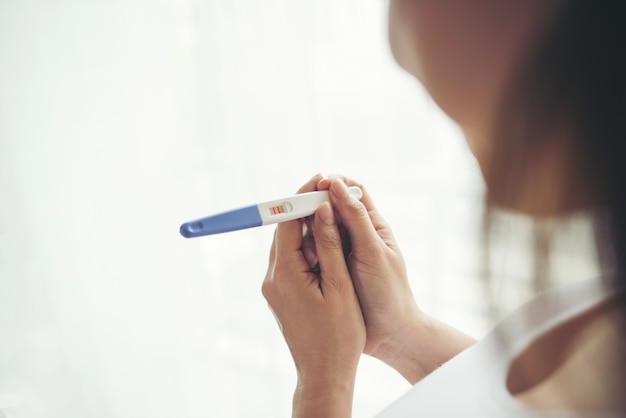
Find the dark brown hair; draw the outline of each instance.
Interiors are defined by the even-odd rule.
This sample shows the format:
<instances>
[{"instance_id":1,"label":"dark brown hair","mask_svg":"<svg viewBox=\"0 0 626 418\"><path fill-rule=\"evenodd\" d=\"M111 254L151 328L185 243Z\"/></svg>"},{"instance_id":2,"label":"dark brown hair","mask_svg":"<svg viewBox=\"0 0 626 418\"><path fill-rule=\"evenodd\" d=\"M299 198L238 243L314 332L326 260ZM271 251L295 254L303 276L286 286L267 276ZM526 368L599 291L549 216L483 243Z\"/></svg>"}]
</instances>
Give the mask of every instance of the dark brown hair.
<instances>
[{"instance_id":1,"label":"dark brown hair","mask_svg":"<svg viewBox=\"0 0 626 418\"><path fill-rule=\"evenodd\" d=\"M622 289L626 288L626 194L624 186L626 172L626 2L618 1L563 0L558 5L529 49L502 104L502 116L497 127L498 138L492 160L486 175L490 188L489 201L515 200L516 185L533 181L531 163L541 153L555 128L567 126L567 147L570 151L568 178L563 199L582 190L597 209L596 241L601 261L614 272L611 284Z\"/></svg>"}]
</instances>

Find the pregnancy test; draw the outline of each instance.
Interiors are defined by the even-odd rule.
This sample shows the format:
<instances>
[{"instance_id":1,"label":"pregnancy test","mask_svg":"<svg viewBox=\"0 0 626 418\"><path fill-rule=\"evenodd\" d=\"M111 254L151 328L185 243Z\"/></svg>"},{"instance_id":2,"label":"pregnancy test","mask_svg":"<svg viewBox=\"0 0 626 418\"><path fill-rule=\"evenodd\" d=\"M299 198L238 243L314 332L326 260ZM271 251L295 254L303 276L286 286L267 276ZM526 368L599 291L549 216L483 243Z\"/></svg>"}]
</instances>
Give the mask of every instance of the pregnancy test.
<instances>
[{"instance_id":1,"label":"pregnancy test","mask_svg":"<svg viewBox=\"0 0 626 418\"><path fill-rule=\"evenodd\" d=\"M329 202L328 191L317 191L294 195L287 198L255 204L224 212L181 224L180 232L185 238L190 238L216 234L288 221L302 218L312 215L325 202ZM362 191L357 185L348 188L350 194L357 199L362 199Z\"/></svg>"}]
</instances>

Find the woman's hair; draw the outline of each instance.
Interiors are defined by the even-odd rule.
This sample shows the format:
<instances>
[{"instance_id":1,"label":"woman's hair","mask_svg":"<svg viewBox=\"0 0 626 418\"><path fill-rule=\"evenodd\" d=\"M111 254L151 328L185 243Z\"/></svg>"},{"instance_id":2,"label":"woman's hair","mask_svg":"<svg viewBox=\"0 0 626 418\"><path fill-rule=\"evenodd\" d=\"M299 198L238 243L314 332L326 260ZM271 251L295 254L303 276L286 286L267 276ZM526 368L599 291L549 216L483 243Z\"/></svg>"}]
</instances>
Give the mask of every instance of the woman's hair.
<instances>
[{"instance_id":1,"label":"woman's hair","mask_svg":"<svg viewBox=\"0 0 626 418\"><path fill-rule=\"evenodd\" d=\"M490 189L489 201L513 200L517 186L526 181L532 181L532 160L538 158L555 131L566 125L570 165L568 182L563 199L583 190L597 208L598 219L595 226L596 240L600 261L612 271L612 285L622 289L626 288L626 156L626 22L626 1L562 0L558 5L528 50L506 96L502 103L494 154L486 174Z\"/></svg>"}]
</instances>

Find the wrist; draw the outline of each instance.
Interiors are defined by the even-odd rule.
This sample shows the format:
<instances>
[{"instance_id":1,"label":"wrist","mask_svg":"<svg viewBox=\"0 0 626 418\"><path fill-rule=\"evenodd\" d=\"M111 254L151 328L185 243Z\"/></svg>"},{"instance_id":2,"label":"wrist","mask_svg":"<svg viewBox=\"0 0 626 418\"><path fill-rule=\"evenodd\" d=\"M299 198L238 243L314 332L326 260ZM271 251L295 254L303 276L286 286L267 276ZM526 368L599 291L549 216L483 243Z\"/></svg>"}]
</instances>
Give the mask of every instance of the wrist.
<instances>
[{"instance_id":1,"label":"wrist","mask_svg":"<svg viewBox=\"0 0 626 418\"><path fill-rule=\"evenodd\" d=\"M352 412L352 406L356 372L356 370L352 374L337 374L327 377L318 376L302 378L299 373L297 386L294 392L292 417L296 418L317 417L321 416L330 418L337 417L350 417Z\"/></svg>"},{"instance_id":2,"label":"wrist","mask_svg":"<svg viewBox=\"0 0 626 418\"><path fill-rule=\"evenodd\" d=\"M463 333L444 323L419 312L415 315L399 330L377 346L370 354L395 369L413 385L460 352L473 344L475 340Z\"/></svg>"},{"instance_id":3,"label":"wrist","mask_svg":"<svg viewBox=\"0 0 626 418\"><path fill-rule=\"evenodd\" d=\"M428 323L429 319L424 315L415 315L408 320L395 332L389 335L383 340L372 350L368 354L376 358L396 370L412 384L418 381L428 373L427 368L423 363L425 360L423 354L424 346L424 339L428 339L431 332L430 327Z\"/></svg>"}]
</instances>

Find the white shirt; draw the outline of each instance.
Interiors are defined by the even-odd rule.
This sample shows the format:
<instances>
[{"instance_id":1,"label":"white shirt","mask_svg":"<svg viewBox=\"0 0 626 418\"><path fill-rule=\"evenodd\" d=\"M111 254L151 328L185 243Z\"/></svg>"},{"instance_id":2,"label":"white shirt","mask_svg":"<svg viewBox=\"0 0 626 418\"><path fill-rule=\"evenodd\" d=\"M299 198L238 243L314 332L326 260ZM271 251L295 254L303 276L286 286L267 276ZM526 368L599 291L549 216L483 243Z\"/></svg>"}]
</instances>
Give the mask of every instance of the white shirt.
<instances>
[{"instance_id":1,"label":"white shirt","mask_svg":"<svg viewBox=\"0 0 626 418\"><path fill-rule=\"evenodd\" d=\"M594 307L606 299L612 292L602 285L599 280L576 283L541 295L520 308L503 321L486 337L450 360L418 383L406 394L381 413L377 418L424 417L428 418L447 417L481 418L490 417L524 418L553 417L595 417L608 416L598 414L584 415L570 411L538 411L520 402L509 393L506 387L507 374L513 360L540 336L571 318Z\"/></svg>"}]
</instances>

